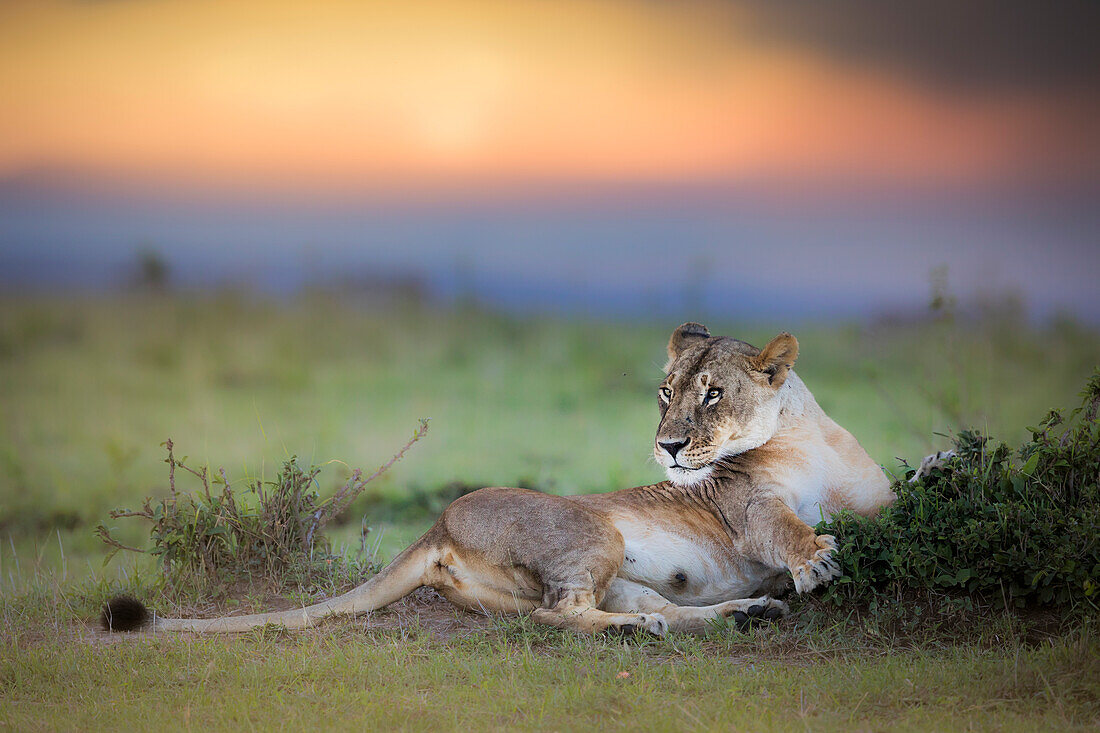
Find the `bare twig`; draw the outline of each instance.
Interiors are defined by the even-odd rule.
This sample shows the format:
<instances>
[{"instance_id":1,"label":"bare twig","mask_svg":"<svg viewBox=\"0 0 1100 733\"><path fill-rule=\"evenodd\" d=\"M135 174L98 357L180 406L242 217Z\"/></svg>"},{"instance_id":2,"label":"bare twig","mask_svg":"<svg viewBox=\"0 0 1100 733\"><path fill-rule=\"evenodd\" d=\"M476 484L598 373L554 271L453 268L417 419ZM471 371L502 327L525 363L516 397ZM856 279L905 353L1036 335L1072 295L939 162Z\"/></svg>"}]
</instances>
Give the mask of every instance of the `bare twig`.
<instances>
[{"instance_id":1,"label":"bare twig","mask_svg":"<svg viewBox=\"0 0 1100 733\"><path fill-rule=\"evenodd\" d=\"M125 509L120 509L112 510L109 514L110 518L133 517L141 517L151 519L155 516L150 503L152 499L146 498L143 503L142 509L137 512Z\"/></svg>"},{"instance_id":2,"label":"bare twig","mask_svg":"<svg viewBox=\"0 0 1100 733\"><path fill-rule=\"evenodd\" d=\"M168 452L168 457L166 461L169 465L169 483L170 493L174 501L176 497L175 480L175 465L176 465L173 453L174 444L171 438L168 438L164 444Z\"/></svg>"},{"instance_id":3,"label":"bare twig","mask_svg":"<svg viewBox=\"0 0 1100 733\"><path fill-rule=\"evenodd\" d=\"M103 542L118 549L142 553L146 553L146 550L125 545L116 540L110 535L110 531L103 525L98 525L94 531L96 535L100 537ZM132 515L135 516L143 516L141 515Z\"/></svg>"},{"instance_id":4,"label":"bare twig","mask_svg":"<svg viewBox=\"0 0 1100 733\"><path fill-rule=\"evenodd\" d=\"M402 458L413 445L425 436L428 430L429 419L421 418L419 427L412 436L392 458L376 470L365 479L361 479L361 471L356 469L348 481L322 508L324 512L318 519L317 527L322 526L340 513L365 489L366 485L380 476Z\"/></svg>"}]
</instances>

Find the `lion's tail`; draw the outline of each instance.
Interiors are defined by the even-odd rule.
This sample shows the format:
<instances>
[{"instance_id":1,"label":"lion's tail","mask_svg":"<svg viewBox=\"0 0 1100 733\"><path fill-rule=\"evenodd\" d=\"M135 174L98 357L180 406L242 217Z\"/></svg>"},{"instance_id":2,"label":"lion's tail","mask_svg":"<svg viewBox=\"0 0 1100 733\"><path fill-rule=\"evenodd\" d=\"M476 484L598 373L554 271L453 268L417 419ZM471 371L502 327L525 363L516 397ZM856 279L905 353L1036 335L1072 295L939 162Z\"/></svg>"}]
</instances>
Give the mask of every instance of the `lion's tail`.
<instances>
[{"instance_id":1,"label":"lion's tail","mask_svg":"<svg viewBox=\"0 0 1100 733\"><path fill-rule=\"evenodd\" d=\"M426 572L432 563L432 550L425 537L408 548L394 559L387 567L358 587L340 596L306 607L279 612L203 619L164 618L150 612L140 601L128 596L112 598L103 609L102 622L106 630L123 631L146 629L157 631L189 631L201 633L240 632L270 624L280 625L290 629L306 628L329 616L338 615L354 615L381 608L398 600L425 583Z\"/></svg>"}]
</instances>

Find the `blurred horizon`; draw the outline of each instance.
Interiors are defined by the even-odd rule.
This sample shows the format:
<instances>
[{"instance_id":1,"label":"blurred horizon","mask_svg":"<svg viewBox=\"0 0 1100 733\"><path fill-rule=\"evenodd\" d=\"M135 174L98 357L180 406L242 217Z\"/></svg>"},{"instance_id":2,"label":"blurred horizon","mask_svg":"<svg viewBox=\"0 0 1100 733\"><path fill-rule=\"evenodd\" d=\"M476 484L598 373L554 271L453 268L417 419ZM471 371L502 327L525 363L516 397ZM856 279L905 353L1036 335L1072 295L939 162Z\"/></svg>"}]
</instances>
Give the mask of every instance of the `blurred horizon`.
<instances>
[{"instance_id":1,"label":"blurred horizon","mask_svg":"<svg viewBox=\"0 0 1100 733\"><path fill-rule=\"evenodd\" d=\"M318 287L346 295L382 298L405 294L440 303L469 302L519 313L546 312L568 315L816 321L926 316L936 287L956 299L959 313L990 306L1014 308L1031 322L1064 316L1100 325L1100 304L1094 283L1100 268L1100 249L1093 245L1100 218L1095 211L1080 212L1087 223L1064 224L1055 212L960 214L939 209L877 213L848 209L784 216L748 205L683 203L644 208L632 203L595 207L576 202L528 207L495 204L455 207L334 207L286 209L261 205L136 205L126 202L74 210L61 220L43 216L33 207L13 211L2 202L0 282L6 292L110 292L137 286L142 257L157 259L164 268L165 285L181 292L233 289L289 298ZM991 242L999 256L989 257Z\"/></svg>"}]
</instances>

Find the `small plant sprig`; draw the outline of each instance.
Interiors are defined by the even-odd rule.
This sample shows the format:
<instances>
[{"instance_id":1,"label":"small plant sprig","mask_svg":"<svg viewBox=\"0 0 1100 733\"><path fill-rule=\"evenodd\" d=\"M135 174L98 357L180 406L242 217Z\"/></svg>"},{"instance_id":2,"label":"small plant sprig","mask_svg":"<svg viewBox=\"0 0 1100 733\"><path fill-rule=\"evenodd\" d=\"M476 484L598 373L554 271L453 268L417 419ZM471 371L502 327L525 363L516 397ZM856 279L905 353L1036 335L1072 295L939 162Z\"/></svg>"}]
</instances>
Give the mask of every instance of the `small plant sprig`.
<instances>
[{"instance_id":1,"label":"small plant sprig","mask_svg":"<svg viewBox=\"0 0 1100 733\"><path fill-rule=\"evenodd\" d=\"M954 439L956 456L944 467L912 484L900 479L893 487L899 499L873 519L843 512L817 529L837 536L843 575L823 593L825 601L878 603L884 595L897 597L907 592L940 593L964 601L968 598L1007 607L1048 604L1100 610L1100 370L1095 371L1081 394L1082 404L1065 417L1052 410L1037 427L1029 429L1033 437L1015 452L975 431L961 431Z\"/></svg>"},{"instance_id":2,"label":"small plant sprig","mask_svg":"<svg viewBox=\"0 0 1100 733\"><path fill-rule=\"evenodd\" d=\"M318 489L319 467L302 468L294 456L285 462L274 481L254 481L242 492L234 488L222 468L212 477L206 467L196 470L175 456L173 440L162 443L168 454L168 496L157 501L147 497L140 510L117 509L110 512L110 518L138 518L151 522L150 534L153 546L148 552L158 557L165 579L174 586L205 586L243 580L251 582L260 580L281 588L289 582L308 582L311 571L319 563L331 569L333 558L322 528L345 510L365 488L402 458L409 449L427 434L428 421L424 418L410 439L390 459L365 478L357 468L343 486L327 498L321 499ZM120 551L147 552L118 541L102 523L94 531L111 548L104 563ZM202 491L183 495L176 488L176 469L182 469L200 481Z\"/></svg>"}]
</instances>

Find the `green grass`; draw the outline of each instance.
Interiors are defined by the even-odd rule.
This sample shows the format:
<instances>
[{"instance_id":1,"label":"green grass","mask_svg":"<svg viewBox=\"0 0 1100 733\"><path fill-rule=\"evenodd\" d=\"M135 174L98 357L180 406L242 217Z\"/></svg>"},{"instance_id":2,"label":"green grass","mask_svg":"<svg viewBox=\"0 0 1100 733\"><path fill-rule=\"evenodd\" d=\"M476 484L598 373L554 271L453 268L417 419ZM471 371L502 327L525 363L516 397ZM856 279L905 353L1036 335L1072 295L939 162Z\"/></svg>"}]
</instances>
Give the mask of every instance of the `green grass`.
<instances>
[{"instance_id":1,"label":"green grass","mask_svg":"<svg viewBox=\"0 0 1100 733\"><path fill-rule=\"evenodd\" d=\"M224 467L231 478L272 478L288 456L323 465L321 493L329 495L357 465L372 471L403 444L421 417L431 417L431 431L351 509L333 539L357 549L363 514L384 560L429 526L455 482L473 485L523 484L563 493L611 490L661 479L649 449L657 418L655 392L668 334L677 323L594 322L439 309L418 304L387 311L319 294L283 303L233 296L0 300L0 725L16 729L161 728L165 719L197 727L261 727L653 728L1070 728L1100 723L1100 641L1087 620L1064 623L1046 635L1012 617L982 615L955 628L933 613L923 626L885 614L851 618L808 605L779 628L637 643L581 638L507 619L488 632L444 637L416 627L380 632L349 621L293 637L262 632L235 639L98 637L84 625L113 585L154 589L149 558L119 557L104 569L105 548L91 533L111 509L168 493L162 441L170 436L190 466ZM1067 322L1041 329L994 315L981 320L852 325L708 323L713 331L760 343L784 328L797 334L802 348L797 370L825 409L889 469L949 443L936 435L971 426L1016 445L1051 407L1069 406L1100 358L1100 335ZM144 543L143 527L115 520L120 540ZM269 601L259 594L239 601L254 608Z\"/></svg>"},{"instance_id":2,"label":"green grass","mask_svg":"<svg viewBox=\"0 0 1100 733\"><path fill-rule=\"evenodd\" d=\"M95 729L160 730L167 723L188 728L457 729L791 730L843 727L869 730L994 729L1090 729L1100 722L1100 639L1089 626L1036 643L994 637L1008 625L993 623L986 644L920 649L856 649L841 646L825 631L795 639L783 629L627 643L607 638L585 638L515 620L502 622L499 631L441 640L413 626L400 631L372 632L353 622L333 623L316 632L291 634L262 630L233 639L186 636L115 638L108 643L67 636L42 639L8 638L0 649L0 725L16 730Z\"/></svg>"}]
</instances>

